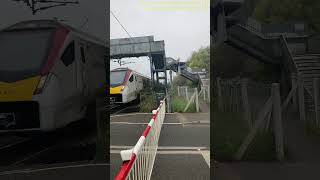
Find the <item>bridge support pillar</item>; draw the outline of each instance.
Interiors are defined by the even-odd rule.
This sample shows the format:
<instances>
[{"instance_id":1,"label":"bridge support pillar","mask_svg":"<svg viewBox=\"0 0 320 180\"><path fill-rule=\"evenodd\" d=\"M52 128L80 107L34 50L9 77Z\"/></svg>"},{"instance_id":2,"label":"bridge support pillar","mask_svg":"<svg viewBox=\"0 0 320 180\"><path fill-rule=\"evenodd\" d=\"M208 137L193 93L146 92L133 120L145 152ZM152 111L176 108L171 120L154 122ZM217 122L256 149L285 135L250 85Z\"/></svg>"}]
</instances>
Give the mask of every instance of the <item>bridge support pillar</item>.
<instances>
[{"instance_id":1,"label":"bridge support pillar","mask_svg":"<svg viewBox=\"0 0 320 180\"><path fill-rule=\"evenodd\" d=\"M172 85L173 79L172 74L172 70L169 71L170 77L170 85Z\"/></svg>"}]
</instances>

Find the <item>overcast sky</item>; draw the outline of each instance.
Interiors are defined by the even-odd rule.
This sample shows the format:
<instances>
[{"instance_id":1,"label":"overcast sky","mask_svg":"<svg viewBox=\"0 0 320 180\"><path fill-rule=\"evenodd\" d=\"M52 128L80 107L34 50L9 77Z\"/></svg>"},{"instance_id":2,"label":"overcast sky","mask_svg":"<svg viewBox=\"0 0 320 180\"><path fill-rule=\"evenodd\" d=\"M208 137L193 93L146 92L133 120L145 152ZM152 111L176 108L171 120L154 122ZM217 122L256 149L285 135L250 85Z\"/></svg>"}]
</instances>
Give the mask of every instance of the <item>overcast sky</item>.
<instances>
[{"instance_id":1,"label":"overcast sky","mask_svg":"<svg viewBox=\"0 0 320 180\"><path fill-rule=\"evenodd\" d=\"M198 49L202 46L208 46L210 43L210 12L209 7L199 9L186 8L186 4L175 5L171 4L166 6L162 5L146 5L141 2L151 1L153 0L110 0L110 8L116 16L125 27L132 37L153 35L156 40L164 40L165 42L166 57L180 58L181 61L186 61L191 56L192 52ZM129 37L112 15L110 15L110 38L127 38ZM139 58L136 63L129 64L126 66L146 75L150 75L150 66L148 58ZM111 63L111 69L119 67L118 63ZM186 2L186 0L166 0L173 2ZM209 1L207 0L193 0L196 1ZM132 58L132 62L136 60L136 58ZM160 9L160 6L165 8Z\"/></svg>"},{"instance_id":2,"label":"overcast sky","mask_svg":"<svg viewBox=\"0 0 320 180\"><path fill-rule=\"evenodd\" d=\"M33 15L30 9L24 3L20 2L16 2L12 0L1 0L0 5L0 28L3 28L9 25L22 21L26 20L39 19L53 19L53 17L57 17L59 19L67 20L65 23L69 24L77 28L81 27L88 17L88 22L83 26L82 30L90 34L100 38L106 40L108 39L109 29L108 22L109 24L109 2L106 0L77 0L81 3L77 5L70 5L59 7L54 8L39 12L35 15Z\"/></svg>"}]
</instances>

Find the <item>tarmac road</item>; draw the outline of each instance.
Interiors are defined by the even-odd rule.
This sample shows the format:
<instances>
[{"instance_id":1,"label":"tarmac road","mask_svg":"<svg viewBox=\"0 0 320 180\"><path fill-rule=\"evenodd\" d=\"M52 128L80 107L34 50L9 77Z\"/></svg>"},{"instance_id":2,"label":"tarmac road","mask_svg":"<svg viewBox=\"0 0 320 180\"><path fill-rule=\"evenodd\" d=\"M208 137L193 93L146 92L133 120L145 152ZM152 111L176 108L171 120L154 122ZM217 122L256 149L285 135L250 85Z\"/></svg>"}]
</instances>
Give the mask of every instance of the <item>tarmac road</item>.
<instances>
[{"instance_id":1,"label":"tarmac road","mask_svg":"<svg viewBox=\"0 0 320 180\"><path fill-rule=\"evenodd\" d=\"M209 121L203 123L204 116L198 115L199 121L201 118L201 123L187 123L198 120L192 117L192 119L180 114L167 114L161 132L159 143L158 151L155 162L151 179L206 179L210 179L209 156L210 158L209 148L210 143L209 139L210 131L210 126ZM141 135L151 117L151 113L139 113L135 114L127 114L115 116L111 116L111 123L110 127L111 133L111 156L111 178L112 180L120 168L121 165L120 150L127 149L135 144Z\"/></svg>"}]
</instances>

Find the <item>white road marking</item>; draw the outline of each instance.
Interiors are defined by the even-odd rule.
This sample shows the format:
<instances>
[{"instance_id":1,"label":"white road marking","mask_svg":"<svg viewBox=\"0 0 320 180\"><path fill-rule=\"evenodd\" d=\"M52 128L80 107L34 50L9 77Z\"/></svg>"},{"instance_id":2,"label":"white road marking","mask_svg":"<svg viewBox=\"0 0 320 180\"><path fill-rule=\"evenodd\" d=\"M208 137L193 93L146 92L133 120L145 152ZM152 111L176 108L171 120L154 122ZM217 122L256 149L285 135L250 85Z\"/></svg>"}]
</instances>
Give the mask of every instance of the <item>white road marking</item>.
<instances>
[{"instance_id":1,"label":"white road marking","mask_svg":"<svg viewBox=\"0 0 320 180\"><path fill-rule=\"evenodd\" d=\"M157 154L173 154L177 155L182 154L200 154L200 155L202 154L198 151L192 150L194 151L159 151L158 149ZM121 150L110 150L110 153L113 154L120 154Z\"/></svg>"},{"instance_id":2,"label":"white road marking","mask_svg":"<svg viewBox=\"0 0 320 180\"><path fill-rule=\"evenodd\" d=\"M200 152L206 162L210 169L210 151L209 150L201 151L200 149Z\"/></svg>"},{"instance_id":3,"label":"white road marking","mask_svg":"<svg viewBox=\"0 0 320 180\"><path fill-rule=\"evenodd\" d=\"M110 118L115 117L129 116L138 115L152 115L152 113L127 113L127 114L113 115L110 116ZM165 113L168 114L177 114L175 113Z\"/></svg>"},{"instance_id":4,"label":"white road marking","mask_svg":"<svg viewBox=\"0 0 320 180\"><path fill-rule=\"evenodd\" d=\"M209 149L206 147L193 147L189 146L191 147L185 146L158 146L158 150L198 150L201 149L199 150ZM110 149L129 149L134 147L132 146L122 146L112 145L111 144Z\"/></svg>"},{"instance_id":5,"label":"white road marking","mask_svg":"<svg viewBox=\"0 0 320 180\"><path fill-rule=\"evenodd\" d=\"M132 125L138 125L149 124L147 123L141 123L127 122L110 122L111 126L113 124L117 125L115 124L119 124ZM163 125L181 125L181 123L163 123Z\"/></svg>"},{"instance_id":6,"label":"white road marking","mask_svg":"<svg viewBox=\"0 0 320 180\"><path fill-rule=\"evenodd\" d=\"M82 167L99 166L108 166L111 164L107 163L96 163L94 164L86 164L72 165L68 165L56 167L43 168L37 169L29 169L17 170L1 172L0 175L5 175L21 173L26 173L37 172L51 170L64 169L71 168Z\"/></svg>"}]
</instances>

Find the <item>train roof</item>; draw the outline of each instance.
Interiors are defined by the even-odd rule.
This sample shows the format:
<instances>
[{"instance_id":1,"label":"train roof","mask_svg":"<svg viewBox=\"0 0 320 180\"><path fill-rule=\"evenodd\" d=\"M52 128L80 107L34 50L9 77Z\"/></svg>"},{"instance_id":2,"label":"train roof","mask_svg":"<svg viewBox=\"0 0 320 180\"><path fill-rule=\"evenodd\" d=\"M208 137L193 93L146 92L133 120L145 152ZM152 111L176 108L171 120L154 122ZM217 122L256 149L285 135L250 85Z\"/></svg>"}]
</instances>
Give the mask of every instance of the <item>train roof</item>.
<instances>
[{"instance_id":1,"label":"train roof","mask_svg":"<svg viewBox=\"0 0 320 180\"><path fill-rule=\"evenodd\" d=\"M40 29L55 29L63 27L71 31L76 34L80 37L85 40L90 41L97 44L107 47L109 46L107 42L89 34L75 28L71 26L64 23L59 22L55 20L45 19L41 20L35 20L23 21L12 25L0 31L12 31L21 30Z\"/></svg>"},{"instance_id":2,"label":"train roof","mask_svg":"<svg viewBox=\"0 0 320 180\"><path fill-rule=\"evenodd\" d=\"M149 77L144 75L133 70L129 68L125 67L126 68L118 68L111 70L111 72L120 71L132 71L134 73L139 75L140 76L144 77L148 79L152 79Z\"/></svg>"}]
</instances>

